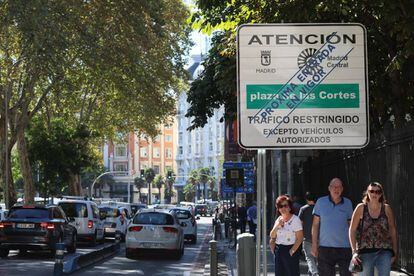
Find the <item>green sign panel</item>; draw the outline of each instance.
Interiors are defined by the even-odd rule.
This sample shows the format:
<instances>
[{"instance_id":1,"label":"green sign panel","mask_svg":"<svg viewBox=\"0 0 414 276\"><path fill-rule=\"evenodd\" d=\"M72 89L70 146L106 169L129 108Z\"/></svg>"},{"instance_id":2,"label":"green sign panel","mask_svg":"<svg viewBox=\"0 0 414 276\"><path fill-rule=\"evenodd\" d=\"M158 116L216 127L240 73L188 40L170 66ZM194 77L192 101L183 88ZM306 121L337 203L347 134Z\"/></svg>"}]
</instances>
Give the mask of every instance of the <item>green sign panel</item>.
<instances>
[{"instance_id":1,"label":"green sign panel","mask_svg":"<svg viewBox=\"0 0 414 276\"><path fill-rule=\"evenodd\" d=\"M303 87L305 85L298 85L294 92L289 95L292 99L294 98L303 102L296 108L300 109L321 108L359 108L359 84L320 84L311 92L307 94ZM246 88L247 95L246 104L247 109L261 109L271 100L283 96L279 92L283 86L282 84L266 85L260 84L262 85L247 85ZM284 102L278 107L281 109L290 109Z\"/></svg>"}]
</instances>

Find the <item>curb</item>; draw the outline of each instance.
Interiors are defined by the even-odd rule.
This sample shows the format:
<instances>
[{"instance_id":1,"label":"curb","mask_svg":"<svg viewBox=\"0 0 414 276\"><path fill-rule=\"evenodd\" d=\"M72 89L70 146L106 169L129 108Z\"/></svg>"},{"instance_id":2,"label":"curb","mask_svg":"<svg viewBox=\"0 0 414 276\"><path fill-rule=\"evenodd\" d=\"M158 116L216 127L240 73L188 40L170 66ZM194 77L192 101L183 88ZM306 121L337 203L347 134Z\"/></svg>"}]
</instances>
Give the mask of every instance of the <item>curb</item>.
<instances>
[{"instance_id":1,"label":"curb","mask_svg":"<svg viewBox=\"0 0 414 276\"><path fill-rule=\"evenodd\" d=\"M67 275L86 267L101 261L119 252L120 248L120 243L116 244L112 244L101 248L95 251L89 253L78 255L73 258L64 261L63 266L63 275Z\"/></svg>"}]
</instances>

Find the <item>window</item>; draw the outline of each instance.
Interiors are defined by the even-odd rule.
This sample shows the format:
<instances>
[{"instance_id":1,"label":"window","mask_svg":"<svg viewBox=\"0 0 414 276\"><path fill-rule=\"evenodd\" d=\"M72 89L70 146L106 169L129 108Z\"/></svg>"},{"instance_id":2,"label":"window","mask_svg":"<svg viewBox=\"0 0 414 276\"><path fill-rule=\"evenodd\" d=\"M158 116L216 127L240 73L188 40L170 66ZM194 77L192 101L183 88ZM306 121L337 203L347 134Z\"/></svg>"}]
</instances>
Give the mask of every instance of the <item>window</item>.
<instances>
[{"instance_id":1,"label":"window","mask_svg":"<svg viewBox=\"0 0 414 276\"><path fill-rule=\"evenodd\" d=\"M181 131L179 134L179 143L183 141L183 134Z\"/></svg>"},{"instance_id":2,"label":"window","mask_svg":"<svg viewBox=\"0 0 414 276\"><path fill-rule=\"evenodd\" d=\"M172 123L169 123L165 125L166 130L167 129L171 129L172 127Z\"/></svg>"},{"instance_id":3,"label":"window","mask_svg":"<svg viewBox=\"0 0 414 276\"><path fill-rule=\"evenodd\" d=\"M209 151L213 151L213 144L211 141L209 144Z\"/></svg>"},{"instance_id":4,"label":"window","mask_svg":"<svg viewBox=\"0 0 414 276\"><path fill-rule=\"evenodd\" d=\"M171 142L172 140L172 136L170 135L166 135L165 138L166 143L167 142Z\"/></svg>"},{"instance_id":5,"label":"window","mask_svg":"<svg viewBox=\"0 0 414 276\"><path fill-rule=\"evenodd\" d=\"M191 145L189 145L188 148L188 153L191 154L192 150Z\"/></svg>"},{"instance_id":6,"label":"window","mask_svg":"<svg viewBox=\"0 0 414 276\"><path fill-rule=\"evenodd\" d=\"M142 224L161 225L173 225L174 223L174 219L172 215L163 213L147 212L143 212L145 213L140 213L134 217L133 223L136 224Z\"/></svg>"},{"instance_id":7,"label":"window","mask_svg":"<svg viewBox=\"0 0 414 276\"><path fill-rule=\"evenodd\" d=\"M115 148L115 157L126 157L127 155L127 150L125 145L116 145Z\"/></svg>"},{"instance_id":8,"label":"window","mask_svg":"<svg viewBox=\"0 0 414 276\"><path fill-rule=\"evenodd\" d=\"M99 210L96 206L91 204L92 211L94 219L95 218L99 218Z\"/></svg>"},{"instance_id":9,"label":"window","mask_svg":"<svg viewBox=\"0 0 414 276\"><path fill-rule=\"evenodd\" d=\"M58 208L53 208L53 218L62 219L64 218L60 211L59 212Z\"/></svg>"},{"instance_id":10,"label":"window","mask_svg":"<svg viewBox=\"0 0 414 276\"><path fill-rule=\"evenodd\" d=\"M164 157L171 159L172 157L172 149L170 148L166 148L165 152L166 154L166 156Z\"/></svg>"},{"instance_id":11,"label":"window","mask_svg":"<svg viewBox=\"0 0 414 276\"><path fill-rule=\"evenodd\" d=\"M160 172L160 166L156 165L153 167L154 171L155 174L159 174Z\"/></svg>"},{"instance_id":12,"label":"window","mask_svg":"<svg viewBox=\"0 0 414 276\"><path fill-rule=\"evenodd\" d=\"M113 164L114 168L114 171L128 171L128 168L127 163L115 163Z\"/></svg>"},{"instance_id":13,"label":"window","mask_svg":"<svg viewBox=\"0 0 414 276\"><path fill-rule=\"evenodd\" d=\"M80 218L84 217L88 217L87 205L84 203L78 203L64 202L60 202L59 205L65 213L67 217L71 217L72 218L76 217Z\"/></svg>"},{"instance_id":14,"label":"window","mask_svg":"<svg viewBox=\"0 0 414 276\"><path fill-rule=\"evenodd\" d=\"M156 158L160 158L160 148L156 147L154 148L153 149L153 157Z\"/></svg>"},{"instance_id":15,"label":"window","mask_svg":"<svg viewBox=\"0 0 414 276\"><path fill-rule=\"evenodd\" d=\"M140 148L140 157L147 157L147 148Z\"/></svg>"},{"instance_id":16,"label":"window","mask_svg":"<svg viewBox=\"0 0 414 276\"><path fill-rule=\"evenodd\" d=\"M181 146L179 146L179 151L178 149L179 154L183 154L183 147Z\"/></svg>"}]
</instances>

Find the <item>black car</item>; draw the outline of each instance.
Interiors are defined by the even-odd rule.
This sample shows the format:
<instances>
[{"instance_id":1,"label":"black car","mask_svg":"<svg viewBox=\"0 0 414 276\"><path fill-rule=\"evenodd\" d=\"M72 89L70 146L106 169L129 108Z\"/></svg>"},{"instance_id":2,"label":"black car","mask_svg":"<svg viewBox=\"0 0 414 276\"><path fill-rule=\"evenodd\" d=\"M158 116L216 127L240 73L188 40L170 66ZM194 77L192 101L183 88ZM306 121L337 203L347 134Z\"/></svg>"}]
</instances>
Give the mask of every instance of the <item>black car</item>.
<instances>
[{"instance_id":1,"label":"black car","mask_svg":"<svg viewBox=\"0 0 414 276\"><path fill-rule=\"evenodd\" d=\"M56 243L65 243L68 252L73 254L76 250L76 245L77 237L76 228L70 225L69 221L61 208L55 205L32 205L28 206L15 206L10 209L7 219L0 222L0 257L7 257L10 249L17 249L24 253L27 250L50 250L54 255L56 248Z\"/></svg>"},{"instance_id":2,"label":"black car","mask_svg":"<svg viewBox=\"0 0 414 276\"><path fill-rule=\"evenodd\" d=\"M195 207L195 215L206 216L207 216L208 212L207 211L207 205L205 204L196 204Z\"/></svg>"}]
</instances>

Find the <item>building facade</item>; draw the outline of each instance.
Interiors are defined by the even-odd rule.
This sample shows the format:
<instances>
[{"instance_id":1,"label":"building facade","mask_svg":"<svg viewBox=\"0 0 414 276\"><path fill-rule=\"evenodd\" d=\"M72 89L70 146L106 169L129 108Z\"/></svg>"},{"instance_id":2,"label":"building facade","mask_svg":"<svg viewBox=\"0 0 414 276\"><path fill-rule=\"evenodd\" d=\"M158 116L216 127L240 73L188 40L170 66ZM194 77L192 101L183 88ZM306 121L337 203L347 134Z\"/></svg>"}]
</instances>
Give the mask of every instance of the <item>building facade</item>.
<instances>
[{"instance_id":1,"label":"building facade","mask_svg":"<svg viewBox=\"0 0 414 276\"><path fill-rule=\"evenodd\" d=\"M223 107L214 111L214 115L208 119L208 123L202 128L198 128L191 131L187 130L191 123L192 118L184 117L190 105L187 101L187 93L180 93L177 103L176 127L177 142L175 158L176 170L177 178L176 176L175 186L180 193L185 185L189 174L193 169L209 168L211 173L216 177L216 191L218 188L218 184L221 177L221 168L223 160L224 146L224 123L220 121L224 114L224 109ZM194 80L204 68L200 65L202 60L201 55L193 55L191 58L192 61L188 70ZM203 191L198 192L201 194L208 195L208 187Z\"/></svg>"}]
</instances>

